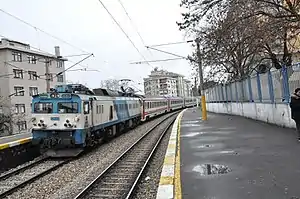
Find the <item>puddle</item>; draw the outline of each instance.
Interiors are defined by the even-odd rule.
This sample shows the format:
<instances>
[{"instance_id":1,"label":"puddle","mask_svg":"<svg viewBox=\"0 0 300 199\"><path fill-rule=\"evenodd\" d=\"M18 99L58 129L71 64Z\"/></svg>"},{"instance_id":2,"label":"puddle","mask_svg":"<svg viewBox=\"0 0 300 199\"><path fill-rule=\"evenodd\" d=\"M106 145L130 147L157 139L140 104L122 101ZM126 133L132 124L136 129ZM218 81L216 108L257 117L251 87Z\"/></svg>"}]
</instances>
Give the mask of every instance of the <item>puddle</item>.
<instances>
[{"instance_id":1,"label":"puddle","mask_svg":"<svg viewBox=\"0 0 300 199\"><path fill-rule=\"evenodd\" d=\"M195 133L190 133L185 135L181 135L181 137L194 137L195 136L204 134L204 132L193 132Z\"/></svg>"},{"instance_id":2,"label":"puddle","mask_svg":"<svg viewBox=\"0 0 300 199\"><path fill-rule=\"evenodd\" d=\"M189 124L196 123L200 123L200 121L198 120L195 120L191 121L182 121L183 124Z\"/></svg>"},{"instance_id":3,"label":"puddle","mask_svg":"<svg viewBox=\"0 0 300 199\"><path fill-rule=\"evenodd\" d=\"M224 154L233 154L237 155L238 153L234 151L230 150L228 151L222 151L219 153Z\"/></svg>"},{"instance_id":4,"label":"puddle","mask_svg":"<svg viewBox=\"0 0 300 199\"><path fill-rule=\"evenodd\" d=\"M228 173L232 171L228 166L215 164L201 164L203 165L199 165L193 168L192 171L197 172L202 176L213 175L217 175L224 174Z\"/></svg>"},{"instance_id":5,"label":"puddle","mask_svg":"<svg viewBox=\"0 0 300 199\"><path fill-rule=\"evenodd\" d=\"M196 148L208 148L213 147L213 145L207 144L205 145L201 145Z\"/></svg>"},{"instance_id":6,"label":"puddle","mask_svg":"<svg viewBox=\"0 0 300 199\"><path fill-rule=\"evenodd\" d=\"M202 125L200 124L194 124L190 123L192 124L182 124L181 127L198 127Z\"/></svg>"}]
</instances>

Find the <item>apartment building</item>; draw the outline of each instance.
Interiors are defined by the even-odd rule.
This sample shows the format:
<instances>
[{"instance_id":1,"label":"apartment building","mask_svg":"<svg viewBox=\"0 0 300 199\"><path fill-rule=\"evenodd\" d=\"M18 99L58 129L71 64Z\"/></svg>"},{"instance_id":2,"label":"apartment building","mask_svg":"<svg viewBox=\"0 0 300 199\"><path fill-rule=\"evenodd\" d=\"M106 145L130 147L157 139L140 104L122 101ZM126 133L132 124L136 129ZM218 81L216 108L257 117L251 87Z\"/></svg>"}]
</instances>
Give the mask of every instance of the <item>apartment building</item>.
<instances>
[{"instance_id":1,"label":"apartment building","mask_svg":"<svg viewBox=\"0 0 300 199\"><path fill-rule=\"evenodd\" d=\"M155 68L147 78L144 78L144 91L146 96L174 96L172 97L181 96L191 96L191 94L190 81L184 79L184 76L176 73L165 71L167 70L158 70L158 68Z\"/></svg>"},{"instance_id":2,"label":"apartment building","mask_svg":"<svg viewBox=\"0 0 300 199\"><path fill-rule=\"evenodd\" d=\"M63 84L66 82L65 73L57 76L57 73L64 71L65 67L64 62L68 60L64 58L60 55L59 47L55 47L55 54L50 54L32 50L29 44L27 44L3 38L0 43L0 113L6 114L11 114L14 119L10 127L13 129L13 133L29 132L31 127L31 96L41 93L46 92L49 87L51 88L58 84ZM45 78L47 74L49 78Z\"/></svg>"}]
</instances>

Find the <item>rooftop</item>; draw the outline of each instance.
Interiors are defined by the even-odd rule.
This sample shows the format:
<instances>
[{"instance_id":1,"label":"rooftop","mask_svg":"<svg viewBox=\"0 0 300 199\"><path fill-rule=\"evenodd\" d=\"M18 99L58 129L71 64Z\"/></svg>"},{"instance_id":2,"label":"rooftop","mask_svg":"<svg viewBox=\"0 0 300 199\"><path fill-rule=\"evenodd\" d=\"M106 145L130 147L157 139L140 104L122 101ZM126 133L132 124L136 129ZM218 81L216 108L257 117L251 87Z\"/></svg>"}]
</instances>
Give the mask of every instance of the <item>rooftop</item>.
<instances>
[{"instance_id":1,"label":"rooftop","mask_svg":"<svg viewBox=\"0 0 300 199\"><path fill-rule=\"evenodd\" d=\"M0 42L0 50L7 49L24 52L25 53L33 54L42 56L50 58L58 59L63 61L67 61L69 59L64 58L61 56L59 56L45 52L33 50L31 49L29 44L24 43L5 38L2 38Z\"/></svg>"}]
</instances>

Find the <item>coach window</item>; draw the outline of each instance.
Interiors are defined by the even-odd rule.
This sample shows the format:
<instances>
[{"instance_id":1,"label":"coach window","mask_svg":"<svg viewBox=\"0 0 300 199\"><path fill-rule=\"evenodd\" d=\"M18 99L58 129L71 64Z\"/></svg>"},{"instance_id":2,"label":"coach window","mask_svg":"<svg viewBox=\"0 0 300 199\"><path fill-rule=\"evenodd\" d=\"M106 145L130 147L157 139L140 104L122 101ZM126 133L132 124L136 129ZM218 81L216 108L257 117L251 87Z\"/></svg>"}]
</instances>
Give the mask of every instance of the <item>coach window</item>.
<instances>
[{"instance_id":1,"label":"coach window","mask_svg":"<svg viewBox=\"0 0 300 199\"><path fill-rule=\"evenodd\" d=\"M89 102L84 102L83 106L84 108L84 114L89 114Z\"/></svg>"}]
</instances>

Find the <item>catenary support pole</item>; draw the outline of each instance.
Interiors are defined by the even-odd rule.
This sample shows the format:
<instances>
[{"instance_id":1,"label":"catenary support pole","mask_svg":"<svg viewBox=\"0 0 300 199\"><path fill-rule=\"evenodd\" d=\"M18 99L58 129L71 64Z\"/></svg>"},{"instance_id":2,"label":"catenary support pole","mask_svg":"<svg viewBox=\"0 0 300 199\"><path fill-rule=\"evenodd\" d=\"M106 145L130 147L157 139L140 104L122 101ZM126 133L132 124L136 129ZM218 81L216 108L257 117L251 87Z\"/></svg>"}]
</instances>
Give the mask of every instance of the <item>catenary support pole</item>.
<instances>
[{"instance_id":1,"label":"catenary support pole","mask_svg":"<svg viewBox=\"0 0 300 199\"><path fill-rule=\"evenodd\" d=\"M202 62L200 48L200 44L199 39L196 39L197 47L197 52L199 72L200 88L201 103L202 115L202 120L207 120L207 116L206 105L205 95L203 85L204 81L203 77Z\"/></svg>"}]
</instances>

